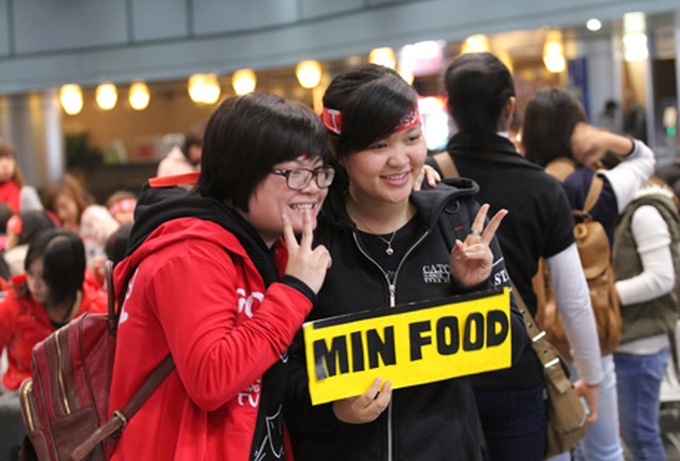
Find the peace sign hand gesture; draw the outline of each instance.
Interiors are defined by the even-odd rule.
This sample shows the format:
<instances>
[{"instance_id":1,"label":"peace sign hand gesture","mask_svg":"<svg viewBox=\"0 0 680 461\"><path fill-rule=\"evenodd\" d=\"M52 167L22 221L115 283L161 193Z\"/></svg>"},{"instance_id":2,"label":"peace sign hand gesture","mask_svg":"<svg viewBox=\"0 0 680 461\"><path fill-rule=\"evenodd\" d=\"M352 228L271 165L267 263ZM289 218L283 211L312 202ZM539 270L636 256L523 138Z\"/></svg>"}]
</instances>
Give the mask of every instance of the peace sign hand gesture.
<instances>
[{"instance_id":1,"label":"peace sign hand gesture","mask_svg":"<svg viewBox=\"0 0 680 461\"><path fill-rule=\"evenodd\" d=\"M461 285L465 287L472 287L486 280L491 274L493 263L493 254L489 246L502 220L508 213L506 209L499 210L484 229L484 225L489 208L489 204L483 204L477 214L471 227L471 232L466 238L464 242L457 240L451 252L450 264L452 277Z\"/></svg>"},{"instance_id":2,"label":"peace sign hand gesture","mask_svg":"<svg viewBox=\"0 0 680 461\"><path fill-rule=\"evenodd\" d=\"M283 223L283 235L288 251L288 262L286 267L285 274L293 276L305 283L316 293L318 293L324 281L326 273L331 264L331 257L325 246L319 244L316 248L312 249L313 236L313 219L310 211L305 210L303 216L303 228L301 240L299 244L296 240L290 219L286 214L282 215Z\"/></svg>"}]
</instances>

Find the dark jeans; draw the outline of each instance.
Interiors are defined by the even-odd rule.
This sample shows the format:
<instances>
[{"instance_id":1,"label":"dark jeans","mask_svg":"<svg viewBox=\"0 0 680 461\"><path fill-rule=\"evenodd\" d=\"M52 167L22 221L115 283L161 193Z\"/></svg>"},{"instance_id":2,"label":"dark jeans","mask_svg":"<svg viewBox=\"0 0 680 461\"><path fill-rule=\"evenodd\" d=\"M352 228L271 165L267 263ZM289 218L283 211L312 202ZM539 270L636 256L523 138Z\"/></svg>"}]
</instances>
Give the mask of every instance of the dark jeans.
<instances>
[{"instance_id":1,"label":"dark jeans","mask_svg":"<svg viewBox=\"0 0 680 461\"><path fill-rule=\"evenodd\" d=\"M475 389L475 395L486 445L485 459L489 461L542 461L544 456L547 421L547 408L544 396L544 386L540 386L517 390L493 390Z\"/></svg>"}]
</instances>

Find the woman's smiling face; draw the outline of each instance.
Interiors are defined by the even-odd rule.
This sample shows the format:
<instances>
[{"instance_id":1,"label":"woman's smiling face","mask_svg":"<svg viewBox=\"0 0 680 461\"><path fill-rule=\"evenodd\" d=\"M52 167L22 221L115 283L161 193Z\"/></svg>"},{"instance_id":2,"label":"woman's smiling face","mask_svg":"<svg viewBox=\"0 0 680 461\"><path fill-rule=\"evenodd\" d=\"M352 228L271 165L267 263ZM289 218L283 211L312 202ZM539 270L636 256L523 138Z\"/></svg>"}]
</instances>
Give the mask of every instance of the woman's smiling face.
<instances>
[{"instance_id":1,"label":"woman's smiling face","mask_svg":"<svg viewBox=\"0 0 680 461\"><path fill-rule=\"evenodd\" d=\"M427 149L422 127L419 125L409 129L392 133L388 138L378 141L362 151L349 155L344 159L343 164L350 178L350 189L352 196L359 200L366 199L377 202L399 203L407 200L424 163L427 153Z\"/></svg>"},{"instance_id":2,"label":"woman's smiling face","mask_svg":"<svg viewBox=\"0 0 680 461\"><path fill-rule=\"evenodd\" d=\"M303 213L310 212L314 220L314 226L316 226L316 218L328 193L328 188L319 188L315 176L303 190L294 190L288 187L286 177L282 175L271 173L259 184L249 200L249 211L241 213L255 228L265 243L270 247L283 232L283 222L282 217L285 213L290 219L294 232L301 232L303 228ZM272 170L291 170L299 168L314 170L324 166L321 159L301 157L295 160L276 164Z\"/></svg>"}]
</instances>

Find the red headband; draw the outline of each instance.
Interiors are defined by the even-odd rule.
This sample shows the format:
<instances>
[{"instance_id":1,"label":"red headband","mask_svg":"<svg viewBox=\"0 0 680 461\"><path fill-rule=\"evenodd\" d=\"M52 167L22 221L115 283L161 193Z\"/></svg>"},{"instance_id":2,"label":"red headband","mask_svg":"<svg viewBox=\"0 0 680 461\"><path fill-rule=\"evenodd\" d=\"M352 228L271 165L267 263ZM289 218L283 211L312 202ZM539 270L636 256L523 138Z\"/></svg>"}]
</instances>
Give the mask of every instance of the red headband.
<instances>
[{"instance_id":1,"label":"red headband","mask_svg":"<svg viewBox=\"0 0 680 461\"><path fill-rule=\"evenodd\" d=\"M324 106L321 116L321 118L325 126L331 131L337 134L341 134L342 128L342 112L338 110L326 108ZM417 104L401 118L400 122L395 129L395 131L403 131L415 127L421 123L421 119Z\"/></svg>"}]
</instances>

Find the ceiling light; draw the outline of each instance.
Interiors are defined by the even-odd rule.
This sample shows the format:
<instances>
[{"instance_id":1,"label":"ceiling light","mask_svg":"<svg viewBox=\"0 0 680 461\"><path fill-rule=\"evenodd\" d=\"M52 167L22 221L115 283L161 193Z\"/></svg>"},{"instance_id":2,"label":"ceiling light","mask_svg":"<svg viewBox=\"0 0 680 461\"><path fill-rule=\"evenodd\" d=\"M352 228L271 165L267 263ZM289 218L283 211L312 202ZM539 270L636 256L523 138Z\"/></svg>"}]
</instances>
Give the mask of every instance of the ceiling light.
<instances>
[{"instance_id":1,"label":"ceiling light","mask_svg":"<svg viewBox=\"0 0 680 461\"><path fill-rule=\"evenodd\" d=\"M219 99L221 91L216 74L211 73L209 74L195 74L189 77L188 90L190 97L194 102L202 104L214 104Z\"/></svg>"},{"instance_id":2,"label":"ceiling light","mask_svg":"<svg viewBox=\"0 0 680 461\"><path fill-rule=\"evenodd\" d=\"M254 91L256 87L257 80L256 75L252 69L247 68L238 70L233 74L232 79L232 86L237 95L243 95Z\"/></svg>"},{"instance_id":3,"label":"ceiling light","mask_svg":"<svg viewBox=\"0 0 680 461\"><path fill-rule=\"evenodd\" d=\"M148 86L143 82L139 81L132 84L129 91L129 102L131 106L134 110L144 110L148 105L150 101L150 95Z\"/></svg>"},{"instance_id":4,"label":"ceiling light","mask_svg":"<svg viewBox=\"0 0 680 461\"><path fill-rule=\"evenodd\" d=\"M102 83L97 87L95 97L97 103L99 107L103 110L110 110L114 108L117 102L118 95L116 86L111 83Z\"/></svg>"},{"instance_id":5,"label":"ceiling light","mask_svg":"<svg viewBox=\"0 0 680 461\"><path fill-rule=\"evenodd\" d=\"M321 78L321 65L316 60L306 60L299 63L296 68L296 76L300 84L304 88L311 89L317 87Z\"/></svg>"},{"instance_id":6,"label":"ceiling light","mask_svg":"<svg viewBox=\"0 0 680 461\"><path fill-rule=\"evenodd\" d=\"M564 71L566 67L566 59L564 53L564 49L562 41L562 35L560 31L549 31L546 37L543 53L543 60L547 70L552 73L560 73Z\"/></svg>"},{"instance_id":7,"label":"ceiling light","mask_svg":"<svg viewBox=\"0 0 680 461\"><path fill-rule=\"evenodd\" d=\"M374 48L369 54L369 58L368 59L369 63L381 65L389 68L396 69L396 57L393 49L389 47Z\"/></svg>"},{"instance_id":8,"label":"ceiling light","mask_svg":"<svg viewBox=\"0 0 680 461\"><path fill-rule=\"evenodd\" d=\"M586 28L591 31L598 31L602 28L602 24L600 20L595 18L590 18L586 23Z\"/></svg>"},{"instance_id":9,"label":"ceiling light","mask_svg":"<svg viewBox=\"0 0 680 461\"><path fill-rule=\"evenodd\" d=\"M69 115L76 115L82 110L83 104L83 97L81 87L76 84L66 84L61 87L60 92L60 102L65 112Z\"/></svg>"},{"instance_id":10,"label":"ceiling light","mask_svg":"<svg viewBox=\"0 0 680 461\"><path fill-rule=\"evenodd\" d=\"M464 42L462 48L462 53L481 53L490 51L490 47L489 40L487 36L483 34L478 34L467 37Z\"/></svg>"}]
</instances>

